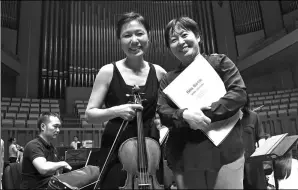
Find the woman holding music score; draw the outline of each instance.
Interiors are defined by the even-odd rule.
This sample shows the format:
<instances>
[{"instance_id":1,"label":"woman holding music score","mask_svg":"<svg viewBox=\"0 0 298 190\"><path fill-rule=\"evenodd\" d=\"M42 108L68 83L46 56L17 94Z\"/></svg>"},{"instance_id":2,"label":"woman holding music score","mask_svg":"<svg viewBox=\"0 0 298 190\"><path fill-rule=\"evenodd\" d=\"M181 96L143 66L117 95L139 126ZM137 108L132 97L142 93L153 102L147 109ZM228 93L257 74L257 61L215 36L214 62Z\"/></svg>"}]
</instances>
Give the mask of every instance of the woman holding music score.
<instances>
[{"instance_id":1,"label":"woman holding music score","mask_svg":"<svg viewBox=\"0 0 298 190\"><path fill-rule=\"evenodd\" d=\"M120 141L110 165L108 169L107 176L104 180L101 188L106 189L117 189L125 184L126 172L122 170L122 166L118 159L118 148L125 140L137 136L136 108L143 110L144 136L148 136L158 141L158 137L150 134L159 134L152 130L157 130L152 121L155 116L158 95L159 81L166 72L162 67L148 62L144 60L144 55L147 51L149 47L149 37L150 27L144 17L137 13L131 12L123 15L120 19L117 24L116 34L121 44L122 49L126 55L126 58L103 66L97 75L86 111L86 117L89 123L100 123L108 121L102 137L101 147L107 154L112 145L118 131L123 120L131 120L120 138ZM146 93L142 98L146 99L142 105L130 104L127 102L131 99L125 94L131 94L133 85L138 85L142 93ZM106 108L102 109L104 103Z\"/></svg>"},{"instance_id":2,"label":"woman holding music score","mask_svg":"<svg viewBox=\"0 0 298 190\"><path fill-rule=\"evenodd\" d=\"M179 189L211 189L215 188L224 189L236 189L243 188L243 181L244 153L243 144L241 136L241 126L239 120L223 142L217 147L208 139L200 129L208 127L212 122L226 119L237 113L246 102L246 88L242 78L235 64L225 55L221 54L202 55L216 71L224 83L227 93L217 101L212 103L210 107L206 107L201 110L195 112L188 109L180 109L162 92L179 74L199 56L201 57L199 43L202 41L198 24L190 18L186 17L181 17L172 20L168 23L165 29L165 37L166 45L181 63L179 67L173 71L167 73L162 79L160 83L158 106L158 112L160 116L162 124L168 127L170 131L167 143L166 154L167 160L174 173L177 185Z\"/></svg>"}]
</instances>

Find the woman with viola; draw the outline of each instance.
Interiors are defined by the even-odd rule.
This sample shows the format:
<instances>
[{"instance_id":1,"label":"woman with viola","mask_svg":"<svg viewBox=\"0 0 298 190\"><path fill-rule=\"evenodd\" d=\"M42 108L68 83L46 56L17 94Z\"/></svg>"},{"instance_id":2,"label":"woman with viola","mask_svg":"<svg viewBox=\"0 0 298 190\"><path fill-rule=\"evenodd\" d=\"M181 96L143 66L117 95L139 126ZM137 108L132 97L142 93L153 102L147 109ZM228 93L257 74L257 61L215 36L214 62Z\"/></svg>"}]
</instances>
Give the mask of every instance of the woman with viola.
<instances>
[{"instance_id":1,"label":"woman with viola","mask_svg":"<svg viewBox=\"0 0 298 190\"><path fill-rule=\"evenodd\" d=\"M158 142L158 136L152 134L158 134L152 122L155 117L159 84L161 77L166 73L163 68L144 60L144 55L147 51L149 47L150 28L143 16L137 13L131 12L122 15L117 24L116 35L121 45L122 50L126 54L126 58L104 65L97 74L86 111L86 118L89 123L100 123L108 121L102 136L101 148L106 156L113 143L123 120L130 121L120 137L119 142L119 146L115 149L118 150L120 145L126 140L133 137L137 137L137 132L136 110L142 110L143 122L143 132L145 137L150 137L154 139ZM117 156L117 150L108 165L107 174L102 183L101 188L106 189L117 189L125 184L126 176L126 172L122 170L122 166ZM147 100L141 104L127 103L131 100L126 94L131 94L134 84L140 87L140 93L144 93L143 98ZM103 104L106 107L103 109Z\"/></svg>"}]
</instances>

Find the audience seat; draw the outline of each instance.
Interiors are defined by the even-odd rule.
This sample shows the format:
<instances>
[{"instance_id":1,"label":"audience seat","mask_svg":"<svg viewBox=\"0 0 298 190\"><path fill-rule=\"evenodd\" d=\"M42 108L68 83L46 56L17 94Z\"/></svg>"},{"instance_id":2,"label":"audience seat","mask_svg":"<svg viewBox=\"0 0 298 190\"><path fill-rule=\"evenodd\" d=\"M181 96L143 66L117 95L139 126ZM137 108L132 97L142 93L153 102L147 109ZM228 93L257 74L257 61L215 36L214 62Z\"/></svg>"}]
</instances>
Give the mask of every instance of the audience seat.
<instances>
[{"instance_id":1,"label":"audience seat","mask_svg":"<svg viewBox=\"0 0 298 190\"><path fill-rule=\"evenodd\" d=\"M289 104L289 105L290 110L292 108L298 108L298 102L293 102Z\"/></svg>"},{"instance_id":2,"label":"audience seat","mask_svg":"<svg viewBox=\"0 0 298 190\"><path fill-rule=\"evenodd\" d=\"M277 111L275 110L273 111L268 111L268 117L271 118L276 118L277 116Z\"/></svg>"},{"instance_id":3,"label":"audience seat","mask_svg":"<svg viewBox=\"0 0 298 190\"><path fill-rule=\"evenodd\" d=\"M78 109L78 115L85 114L86 109Z\"/></svg>"},{"instance_id":4,"label":"audience seat","mask_svg":"<svg viewBox=\"0 0 298 190\"><path fill-rule=\"evenodd\" d=\"M6 113L7 111L7 106L1 106L1 112L2 112Z\"/></svg>"},{"instance_id":5,"label":"audience seat","mask_svg":"<svg viewBox=\"0 0 298 190\"><path fill-rule=\"evenodd\" d=\"M83 101L81 100L75 100L75 105L78 104L83 104Z\"/></svg>"},{"instance_id":6,"label":"audience seat","mask_svg":"<svg viewBox=\"0 0 298 190\"><path fill-rule=\"evenodd\" d=\"M279 107L279 109L288 109L288 104L280 104Z\"/></svg>"},{"instance_id":7,"label":"audience seat","mask_svg":"<svg viewBox=\"0 0 298 190\"><path fill-rule=\"evenodd\" d=\"M273 100L272 101L272 105L280 104L280 99L275 99Z\"/></svg>"},{"instance_id":8,"label":"audience seat","mask_svg":"<svg viewBox=\"0 0 298 190\"><path fill-rule=\"evenodd\" d=\"M19 107L14 107L10 106L12 107L8 107L8 112L13 113L18 113L19 111Z\"/></svg>"},{"instance_id":9,"label":"audience seat","mask_svg":"<svg viewBox=\"0 0 298 190\"><path fill-rule=\"evenodd\" d=\"M50 99L50 103L53 104L58 104L60 102L56 99Z\"/></svg>"},{"instance_id":10,"label":"audience seat","mask_svg":"<svg viewBox=\"0 0 298 190\"><path fill-rule=\"evenodd\" d=\"M279 108L279 106L277 105L271 105L270 107L271 111L278 110Z\"/></svg>"},{"instance_id":11,"label":"audience seat","mask_svg":"<svg viewBox=\"0 0 298 190\"><path fill-rule=\"evenodd\" d=\"M264 105L268 105L268 106L272 105L272 100L265 100L264 103Z\"/></svg>"},{"instance_id":12,"label":"audience seat","mask_svg":"<svg viewBox=\"0 0 298 190\"><path fill-rule=\"evenodd\" d=\"M41 108L40 111L42 113L46 112L50 112L50 108Z\"/></svg>"},{"instance_id":13,"label":"audience seat","mask_svg":"<svg viewBox=\"0 0 298 190\"><path fill-rule=\"evenodd\" d=\"M58 108L51 108L51 110L50 108L51 112L55 113L60 114L60 109Z\"/></svg>"},{"instance_id":14,"label":"audience seat","mask_svg":"<svg viewBox=\"0 0 298 190\"><path fill-rule=\"evenodd\" d=\"M288 114L287 110L278 110L278 117L286 117Z\"/></svg>"},{"instance_id":15,"label":"audience seat","mask_svg":"<svg viewBox=\"0 0 298 190\"><path fill-rule=\"evenodd\" d=\"M39 108L40 106L40 104L38 103L31 103L30 105L31 109L32 107Z\"/></svg>"},{"instance_id":16,"label":"audience seat","mask_svg":"<svg viewBox=\"0 0 298 190\"><path fill-rule=\"evenodd\" d=\"M1 105L2 106L10 106L10 102L3 102L2 100Z\"/></svg>"},{"instance_id":17,"label":"audience seat","mask_svg":"<svg viewBox=\"0 0 298 190\"><path fill-rule=\"evenodd\" d=\"M2 127L5 128L10 128L14 126L14 120L12 119L2 119Z\"/></svg>"},{"instance_id":18,"label":"audience seat","mask_svg":"<svg viewBox=\"0 0 298 190\"><path fill-rule=\"evenodd\" d=\"M39 114L35 113L30 113L29 116L29 120L37 120L39 118Z\"/></svg>"},{"instance_id":19,"label":"audience seat","mask_svg":"<svg viewBox=\"0 0 298 190\"><path fill-rule=\"evenodd\" d=\"M32 108L31 106L30 111L30 113L39 113L40 112L39 108Z\"/></svg>"},{"instance_id":20,"label":"audience seat","mask_svg":"<svg viewBox=\"0 0 298 190\"><path fill-rule=\"evenodd\" d=\"M279 90L275 92L278 94L282 94L286 91L282 90Z\"/></svg>"},{"instance_id":21,"label":"audience seat","mask_svg":"<svg viewBox=\"0 0 298 190\"><path fill-rule=\"evenodd\" d=\"M261 92L260 94L261 96L268 95L268 92Z\"/></svg>"},{"instance_id":22,"label":"audience seat","mask_svg":"<svg viewBox=\"0 0 298 190\"><path fill-rule=\"evenodd\" d=\"M80 116L80 120L85 120L86 118L85 119L85 114L80 114L79 118Z\"/></svg>"},{"instance_id":23,"label":"audience seat","mask_svg":"<svg viewBox=\"0 0 298 190\"><path fill-rule=\"evenodd\" d=\"M92 124L87 123L85 120L82 120L82 128L92 128Z\"/></svg>"},{"instance_id":24,"label":"audience seat","mask_svg":"<svg viewBox=\"0 0 298 190\"><path fill-rule=\"evenodd\" d=\"M50 100L48 99L42 99L41 98L40 103L50 103Z\"/></svg>"},{"instance_id":25,"label":"audience seat","mask_svg":"<svg viewBox=\"0 0 298 190\"><path fill-rule=\"evenodd\" d=\"M256 97L252 97L251 96L250 101L257 101L259 99Z\"/></svg>"},{"instance_id":26,"label":"audience seat","mask_svg":"<svg viewBox=\"0 0 298 190\"><path fill-rule=\"evenodd\" d=\"M45 104L43 103L39 106L42 108L50 108L50 104Z\"/></svg>"},{"instance_id":27,"label":"audience seat","mask_svg":"<svg viewBox=\"0 0 298 190\"><path fill-rule=\"evenodd\" d=\"M53 103L55 104L50 104L50 107L53 108L59 108L59 104Z\"/></svg>"},{"instance_id":28,"label":"audience seat","mask_svg":"<svg viewBox=\"0 0 298 190\"><path fill-rule=\"evenodd\" d=\"M10 102L11 100L11 98L9 97L2 97L1 101L2 99L2 102Z\"/></svg>"},{"instance_id":29,"label":"audience seat","mask_svg":"<svg viewBox=\"0 0 298 190\"><path fill-rule=\"evenodd\" d=\"M30 101L30 98L22 98L22 102L25 103L25 102L30 103L31 99Z\"/></svg>"},{"instance_id":30,"label":"audience seat","mask_svg":"<svg viewBox=\"0 0 298 190\"><path fill-rule=\"evenodd\" d=\"M16 119L14 125L14 127L19 128L25 128L26 126L26 120L22 119Z\"/></svg>"},{"instance_id":31,"label":"audience seat","mask_svg":"<svg viewBox=\"0 0 298 190\"><path fill-rule=\"evenodd\" d=\"M37 120L27 120L27 128L37 128Z\"/></svg>"},{"instance_id":32,"label":"audience seat","mask_svg":"<svg viewBox=\"0 0 298 190\"><path fill-rule=\"evenodd\" d=\"M17 98L13 97L12 99L11 97L11 102L21 102L21 98Z\"/></svg>"},{"instance_id":33,"label":"audience seat","mask_svg":"<svg viewBox=\"0 0 298 190\"><path fill-rule=\"evenodd\" d=\"M297 108L291 108L288 110L289 116L297 116Z\"/></svg>"},{"instance_id":34,"label":"audience seat","mask_svg":"<svg viewBox=\"0 0 298 190\"><path fill-rule=\"evenodd\" d=\"M269 95L264 98L267 100L272 100L274 97L271 95Z\"/></svg>"},{"instance_id":35,"label":"audience seat","mask_svg":"<svg viewBox=\"0 0 298 190\"><path fill-rule=\"evenodd\" d=\"M284 98L289 98L290 96L290 94L289 93L285 93L284 95L283 93L281 97Z\"/></svg>"},{"instance_id":36,"label":"audience seat","mask_svg":"<svg viewBox=\"0 0 298 190\"><path fill-rule=\"evenodd\" d=\"M16 117L16 119L22 119L27 120L28 116L28 114L26 113L18 113Z\"/></svg>"},{"instance_id":37,"label":"audience seat","mask_svg":"<svg viewBox=\"0 0 298 190\"><path fill-rule=\"evenodd\" d=\"M11 105L9 106L15 107L19 107L21 104L21 102L11 102Z\"/></svg>"},{"instance_id":38,"label":"audience seat","mask_svg":"<svg viewBox=\"0 0 298 190\"><path fill-rule=\"evenodd\" d=\"M40 99L31 99L31 103L38 103L39 104L40 103Z\"/></svg>"},{"instance_id":39,"label":"audience seat","mask_svg":"<svg viewBox=\"0 0 298 190\"><path fill-rule=\"evenodd\" d=\"M21 107L30 107L30 103L26 102L22 102L21 105Z\"/></svg>"},{"instance_id":40,"label":"audience seat","mask_svg":"<svg viewBox=\"0 0 298 190\"><path fill-rule=\"evenodd\" d=\"M255 106L257 107L263 105L263 101L255 101Z\"/></svg>"},{"instance_id":41,"label":"audience seat","mask_svg":"<svg viewBox=\"0 0 298 190\"><path fill-rule=\"evenodd\" d=\"M281 104L286 103L287 103L289 102L289 98L283 98L280 100Z\"/></svg>"},{"instance_id":42,"label":"audience seat","mask_svg":"<svg viewBox=\"0 0 298 190\"><path fill-rule=\"evenodd\" d=\"M20 113L24 113L28 114L29 112L29 107L20 107L19 112Z\"/></svg>"},{"instance_id":43,"label":"audience seat","mask_svg":"<svg viewBox=\"0 0 298 190\"><path fill-rule=\"evenodd\" d=\"M5 118L8 119L13 119L13 121L16 117L16 113L12 113L8 112L5 114Z\"/></svg>"},{"instance_id":44,"label":"audience seat","mask_svg":"<svg viewBox=\"0 0 298 190\"><path fill-rule=\"evenodd\" d=\"M298 102L298 97L291 97L290 100L290 102Z\"/></svg>"},{"instance_id":45,"label":"audience seat","mask_svg":"<svg viewBox=\"0 0 298 190\"><path fill-rule=\"evenodd\" d=\"M85 108L85 105L83 104L78 104L77 103L76 108L79 109Z\"/></svg>"},{"instance_id":46,"label":"audience seat","mask_svg":"<svg viewBox=\"0 0 298 190\"><path fill-rule=\"evenodd\" d=\"M270 111L270 106L265 106L260 109L263 111Z\"/></svg>"}]
</instances>

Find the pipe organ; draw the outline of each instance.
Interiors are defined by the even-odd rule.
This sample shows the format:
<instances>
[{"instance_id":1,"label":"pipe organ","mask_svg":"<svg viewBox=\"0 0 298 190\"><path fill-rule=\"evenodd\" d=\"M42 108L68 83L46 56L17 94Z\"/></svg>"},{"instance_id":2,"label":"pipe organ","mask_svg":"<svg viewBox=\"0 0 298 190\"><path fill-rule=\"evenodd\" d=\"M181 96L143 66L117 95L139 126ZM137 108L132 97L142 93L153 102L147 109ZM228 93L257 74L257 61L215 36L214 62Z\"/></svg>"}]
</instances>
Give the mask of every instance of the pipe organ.
<instances>
[{"instance_id":1,"label":"pipe organ","mask_svg":"<svg viewBox=\"0 0 298 190\"><path fill-rule=\"evenodd\" d=\"M258 31L263 29L263 24L260 5L259 1L230 1L230 5L232 17L234 28L235 36L245 34L252 32Z\"/></svg>"},{"instance_id":2,"label":"pipe organ","mask_svg":"<svg viewBox=\"0 0 298 190\"><path fill-rule=\"evenodd\" d=\"M175 68L179 63L166 47L164 41L164 26L172 19L179 16L189 16L199 23L202 33L202 39L201 50L207 54L216 52L215 32L213 26L213 15L211 2L205 1L103 1L43 1L43 16L41 40L40 65L40 98L64 98L65 89L67 86L76 87L92 87L95 78L97 73L102 66L125 57L115 34L116 24L121 14L125 12L135 11L143 15L149 23L151 27L150 38L150 47L148 52L145 56L146 60L152 63L158 64L167 70Z\"/></svg>"}]
</instances>

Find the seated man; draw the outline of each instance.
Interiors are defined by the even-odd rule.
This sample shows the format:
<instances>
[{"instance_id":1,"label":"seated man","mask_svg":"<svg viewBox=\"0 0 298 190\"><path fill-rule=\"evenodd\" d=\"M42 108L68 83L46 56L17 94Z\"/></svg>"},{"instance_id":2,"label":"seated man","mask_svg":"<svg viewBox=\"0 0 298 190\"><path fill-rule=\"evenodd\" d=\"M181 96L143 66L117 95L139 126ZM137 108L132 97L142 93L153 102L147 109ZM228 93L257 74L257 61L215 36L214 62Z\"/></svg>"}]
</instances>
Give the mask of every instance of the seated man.
<instances>
[{"instance_id":1,"label":"seated man","mask_svg":"<svg viewBox=\"0 0 298 190\"><path fill-rule=\"evenodd\" d=\"M59 169L64 168L71 170L71 166L67 162L58 160L56 148L52 145L51 141L56 138L60 131L61 121L59 115L52 113L47 112L40 115L38 122L38 128L40 133L38 137L34 139L27 143L24 149L23 159L22 166L22 176L21 189L39 189L46 188L50 179Z\"/></svg>"}]
</instances>

